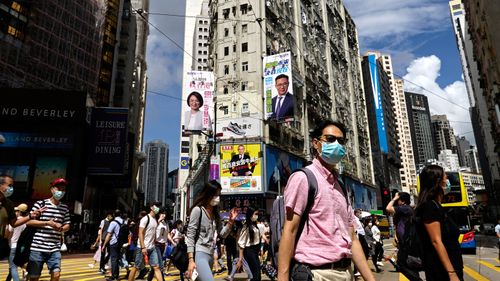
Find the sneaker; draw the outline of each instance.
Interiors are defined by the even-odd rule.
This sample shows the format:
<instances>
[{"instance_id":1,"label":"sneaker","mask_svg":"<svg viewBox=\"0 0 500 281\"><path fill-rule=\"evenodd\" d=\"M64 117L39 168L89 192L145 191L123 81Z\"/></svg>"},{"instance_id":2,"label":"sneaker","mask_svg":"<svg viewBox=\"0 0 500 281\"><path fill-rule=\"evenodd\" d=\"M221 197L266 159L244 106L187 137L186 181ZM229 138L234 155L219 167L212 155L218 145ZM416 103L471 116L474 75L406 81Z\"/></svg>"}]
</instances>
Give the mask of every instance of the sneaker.
<instances>
[{"instance_id":1,"label":"sneaker","mask_svg":"<svg viewBox=\"0 0 500 281\"><path fill-rule=\"evenodd\" d=\"M358 272L357 272L353 275L356 277L358 277L362 275Z\"/></svg>"},{"instance_id":2,"label":"sneaker","mask_svg":"<svg viewBox=\"0 0 500 281\"><path fill-rule=\"evenodd\" d=\"M101 268L101 270L100 268L98 272L102 274L105 274L106 272L106 270Z\"/></svg>"},{"instance_id":3,"label":"sneaker","mask_svg":"<svg viewBox=\"0 0 500 281\"><path fill-rule=\"evenodd\" d=\"M110 268L108 265L105 265L104 269L107 270Z\"/></svg>"},{"instance_id":4,"label":"sneaker","mask_svg":"<svg viewBox=\"0 0 500 281\"><path fill-rule=\"evenodd\" d=\"M384 266L384 263L383 263L379 261L377 263L378 266Z\"/></svg>"},{"instance_id":5,"label":"sneaker","mask_svg":"<svg viewBox=\"0 0 500 281\"><path fill-rule=\"evenodd\" d=\"M232 132L237 135L241 136L245 135L246 132L243 130L241 128L237 123L229 122L228 127L227 125L227 130L231 131Z\"/></svg>"}]
</instances>

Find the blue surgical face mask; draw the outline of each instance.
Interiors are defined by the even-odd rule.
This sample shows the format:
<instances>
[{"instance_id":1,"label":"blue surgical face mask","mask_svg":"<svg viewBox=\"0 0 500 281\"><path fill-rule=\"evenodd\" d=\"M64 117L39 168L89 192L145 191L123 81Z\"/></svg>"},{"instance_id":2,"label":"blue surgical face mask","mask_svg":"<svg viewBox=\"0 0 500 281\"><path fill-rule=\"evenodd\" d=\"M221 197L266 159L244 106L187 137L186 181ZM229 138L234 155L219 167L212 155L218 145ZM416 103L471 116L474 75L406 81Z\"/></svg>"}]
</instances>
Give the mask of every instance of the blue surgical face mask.
<instances>
[{"instance_id":1,"label":"blue surgical face mask","mask_svg":"<svg viewBox=\"0 0 500 281\"><path fill-rule=\"evenodd\" d=\"M321 153L321 157L327 164L334 165L340 162L345 155L346 154L344 146L338 143L338 141L336 141L332 143L325 142L321 142L322 144Z\"/></svg>"},{"instance_id":2,"label":"blue surgical face mask","mask_svg":"<svg viewBox=\"0 0 500 281\"><path fill-rule=\"evenodd\" d=\"M58 201L62 199L64 197L65 193L64 191L58 191L60 190L56 191L53 194L54 199L58 200Z\"/></svg>"},{"instance_id":3,"label":"blue surgical face mask","mask_svg":"<svg viewBox=\"0 0 500 281\"><path fill-rule=\"evenodd\" d=\"M5 197L10 197L14 192L14 188L11 184L10 186L8 186L6 190L3 193Z\"/></svg>"},{"instance_id":4,"label":"blue surgical face mask","mask_svg":"<svg viewBox=\"0 0 500 281\"><path fill-rule=\"evenodd\" d=\"M443 189L445 195L448 194L451 190L451 184L449 180L450 179L447 179L445 187Z\"/></svg>"}]
</instances>

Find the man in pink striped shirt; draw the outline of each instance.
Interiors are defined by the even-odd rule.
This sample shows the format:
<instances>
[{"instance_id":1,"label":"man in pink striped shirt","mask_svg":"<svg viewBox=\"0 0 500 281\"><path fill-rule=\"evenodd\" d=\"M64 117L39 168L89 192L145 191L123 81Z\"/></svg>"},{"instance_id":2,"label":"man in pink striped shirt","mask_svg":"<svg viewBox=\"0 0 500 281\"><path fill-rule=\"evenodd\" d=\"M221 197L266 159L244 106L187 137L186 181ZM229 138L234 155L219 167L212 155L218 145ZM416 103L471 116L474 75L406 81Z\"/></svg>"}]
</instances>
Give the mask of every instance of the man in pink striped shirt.
<instances>
[{"instance_id":1,"label":"man in pink striped shirt","mask_svg":"<svg viewBox=\"0 0 500 281\"><path fill-rule=\"evenodd\" d=\"M336 170L336 165L345 155L346 130L345 125L329 120L320 123L311 134L312 148L315 158L310 166L305 167L313 173L317 181L317 190L316 195L303 230L299 233L299 225L307 203L309 185L306 174L302 172L294 173L289 179L284 194L286 213L286 218L279 247L278 280L285 281L291 278L298 281L349 280L353 279L351 264L352 260L365 280L375 280L369 268L361 246L354 232L354 213L338 181L338 174Z\"/></svg>"}]
</instances>

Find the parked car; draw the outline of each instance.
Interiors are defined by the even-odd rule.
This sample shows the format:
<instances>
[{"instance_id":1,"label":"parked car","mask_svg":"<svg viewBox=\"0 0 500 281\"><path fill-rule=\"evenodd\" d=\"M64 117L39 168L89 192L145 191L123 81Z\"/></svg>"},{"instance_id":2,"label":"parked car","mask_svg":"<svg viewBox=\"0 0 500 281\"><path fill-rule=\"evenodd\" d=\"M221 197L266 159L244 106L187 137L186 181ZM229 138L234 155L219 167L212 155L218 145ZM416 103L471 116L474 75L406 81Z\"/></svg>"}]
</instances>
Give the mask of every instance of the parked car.
<instances>
[{"instance_id":1,"label":"parked car","mask_svg":"<svg viewBox=\"0 0 500 281\"><path fill-rule=\"evenodd\" d=\"M495 235L495 225L491 223L484 223L483 226L483 234L488 235Z\"/></svg>"}]
</instances>

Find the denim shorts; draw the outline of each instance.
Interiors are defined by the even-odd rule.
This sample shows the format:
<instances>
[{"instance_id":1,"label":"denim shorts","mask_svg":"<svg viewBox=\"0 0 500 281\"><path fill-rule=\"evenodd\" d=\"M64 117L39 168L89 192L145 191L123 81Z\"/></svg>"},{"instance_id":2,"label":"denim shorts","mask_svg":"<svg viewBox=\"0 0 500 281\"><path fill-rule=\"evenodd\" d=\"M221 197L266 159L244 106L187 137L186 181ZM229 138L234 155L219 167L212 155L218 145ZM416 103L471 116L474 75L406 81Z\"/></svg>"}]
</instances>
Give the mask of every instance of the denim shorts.
<instances>
[{"instance_id":1,"label":"denim shorts","mask_svg":"<svg viewBox=\"0 0 500 281\"><path fill-rule=\"evenodd\" d=\"M149 265L153 267L159 266L161 258L158 254L156 247L151 248L147 250L149 261ZM135 254L134 266L137 268L141 268L144 267L144 258L142 252L140 248L137 248Z\"/></svg>"},{"instance_id":2,"label":"denim shorts","mask_svg":"<svg viewBox=\"0 0 500 281\"><path fill-rule=\"evenodd\" d=\"M61 271L61 255L60 251L50 252L43 252L31 250L27 270L29 277L39 277L42 271L44 263L46 263L50 273L59 272Z\"/></svg>"}]
</instances>

